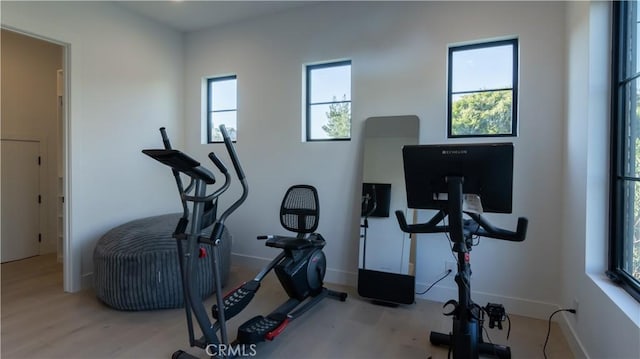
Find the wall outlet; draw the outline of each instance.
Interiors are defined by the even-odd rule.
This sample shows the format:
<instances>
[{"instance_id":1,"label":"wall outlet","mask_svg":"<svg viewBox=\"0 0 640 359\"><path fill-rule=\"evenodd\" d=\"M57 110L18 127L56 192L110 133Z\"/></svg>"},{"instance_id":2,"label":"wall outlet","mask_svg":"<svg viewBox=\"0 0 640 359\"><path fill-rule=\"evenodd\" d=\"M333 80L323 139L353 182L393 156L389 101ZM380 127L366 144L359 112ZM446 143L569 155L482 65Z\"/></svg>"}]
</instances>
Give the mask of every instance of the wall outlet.
<instances>
[{"instance_id":1,"label":"wall outlet","mask_svg":"<svg viewBox=\"0 0 640 359\"><path fill-rule=\"evenodd\" d=\"M455 273L457 270L457 263L452 261L445 261L445 272L451 270L452 273Z\"/></svg>"}]
</instances>

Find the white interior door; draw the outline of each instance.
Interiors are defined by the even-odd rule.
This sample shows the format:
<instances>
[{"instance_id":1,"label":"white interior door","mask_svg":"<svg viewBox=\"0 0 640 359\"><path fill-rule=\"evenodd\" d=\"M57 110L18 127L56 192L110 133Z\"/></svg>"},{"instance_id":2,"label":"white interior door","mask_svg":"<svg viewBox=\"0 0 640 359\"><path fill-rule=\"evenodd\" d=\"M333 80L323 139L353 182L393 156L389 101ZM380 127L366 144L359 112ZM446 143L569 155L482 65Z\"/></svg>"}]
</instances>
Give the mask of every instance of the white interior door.
<instances>
[{"instance_id":1,"label":"white interior door","mask_svg":"<svg viewBox=\"0 0 640 359\"><path fill-rule=\"evenodd\" d=\"M1 233L1 262L16 260L38 255L40 243L39 238L40 228L39 189L40 177L38 159L40 152L40 143L36 141L3 140L1 142Z\"/></svg>"}]
</instances>

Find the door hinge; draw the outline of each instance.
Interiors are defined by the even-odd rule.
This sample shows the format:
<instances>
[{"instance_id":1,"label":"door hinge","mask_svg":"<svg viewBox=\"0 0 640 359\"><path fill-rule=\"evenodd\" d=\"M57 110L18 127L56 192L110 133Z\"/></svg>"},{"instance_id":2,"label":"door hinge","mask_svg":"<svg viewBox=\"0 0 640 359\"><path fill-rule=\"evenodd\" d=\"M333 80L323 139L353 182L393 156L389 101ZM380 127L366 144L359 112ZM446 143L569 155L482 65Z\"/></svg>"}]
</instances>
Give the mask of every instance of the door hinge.
<instances>
[{"instance_id":1,"label":"door hinge","mask_svg":"<svg viewBox=\"0 0 640 359\"><path fill-rule=\"evenodd\" d=\"M41 165L41 156L38 156L38 165Z\"/></svg>"},{"instance_id":2,"label":"door hinge","mask_svg":"<svg viewBox=\"0 0 640 359\"><path fill-rule=\"evenodd\" d=\"M42 200L41 195L38 195L38 203L40 204Z\"/></svg>"},{"instance_id":3,"label":"door hinge","mask_svg":"<svg viewBox=\"0 0 640 359\"><path fill-rule=\"evenodd\" d=\"M38 235L38 242L42 242L42 236L40 232Z\"/></svg>"}]
</instances>

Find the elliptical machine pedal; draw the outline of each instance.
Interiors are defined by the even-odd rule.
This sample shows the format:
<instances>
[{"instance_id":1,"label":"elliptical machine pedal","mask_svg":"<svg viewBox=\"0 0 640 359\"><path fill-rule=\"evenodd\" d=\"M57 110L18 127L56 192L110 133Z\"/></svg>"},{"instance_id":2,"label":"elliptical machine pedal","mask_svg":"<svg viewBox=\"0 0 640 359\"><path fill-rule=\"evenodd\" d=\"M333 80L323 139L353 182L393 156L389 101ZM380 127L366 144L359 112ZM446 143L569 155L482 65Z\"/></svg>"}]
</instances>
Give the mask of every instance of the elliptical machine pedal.
<instances>
[{"instance_id":1,"label":"elliptical machine pedal","mask_svg":"<svg viewBox=\"0 0 640 359\"><path fill-rule=\"evenodd\" d=\"M239 313L250 303L260 286L260 282L252 280L247 282L225 295L223 302L224 302L224 314L226 320L230 319ZM220 314L218 310L218 305L215 303L212 307L212 313L214 318L218 318Z\"/></svg>"},{"instance_id":2,"label":"elliptical machine pedal","mask_svg":"<svg viewBox=\"0 0 640 359\"><path fill-rule=\"evenodd\" d=\"M254 317L243 324L238 329L238 334L237 339L240 344L249 344L256 343L267 340L272 340L284 330L289 321L288 317L282 313L274 313L266 317L260 315Z\"/></svg>"}]
</instances>

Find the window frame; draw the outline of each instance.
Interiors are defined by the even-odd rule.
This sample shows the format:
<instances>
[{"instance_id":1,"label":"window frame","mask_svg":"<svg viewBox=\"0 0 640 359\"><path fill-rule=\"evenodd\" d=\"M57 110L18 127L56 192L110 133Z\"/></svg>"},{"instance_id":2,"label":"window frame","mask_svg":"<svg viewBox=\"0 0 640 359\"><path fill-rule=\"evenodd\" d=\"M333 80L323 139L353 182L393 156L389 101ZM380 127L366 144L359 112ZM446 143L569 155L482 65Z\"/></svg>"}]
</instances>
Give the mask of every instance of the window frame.
<instances>
[{"instance_id":1,"label":"window frame","mask_svg":"<svg viewBox=\"0 0 640 359\"><path fill-rule=\"evenodd\" d=\"M519 72L519 42L518 38L511 38L509 39L486 41L463 45L449 46L448 53L448 76L447 99L447 138L502 137L515 137L519 134L517 133L518 125L518 94L519 80L518 76ZM469 50L502 46L511 44L513 47L512 58L513 62L512 75L512 87L486 90L453 92L452 86L453 84L453 55L455 52ZM452 114L453 105L452 96L456 94L486 92L504 91L505 90L512 90L511 132L507 134L473 134L457 135L452 133L453 122Z\"/></svg>"},{"instance_id":2,"label":"window frame","mask_svg":"<svg viewBox=\"0 0 640 359\"><path fill-rule=\"evenodd\" d=\"M223 140L214 140L212 134L213 126L212 121L212 117L213 113L226 112L236 112L236 124L235 128L236 132L236 139L233 140L233 142L237 142L237 113L238 109L237 102L237 96L236 99L235 109L230 109L220 110L216 111L212 110L213 104L211 100L212 98L211 90L212 88L212 83L231 80L235 80L237 85L237 75L229 75L207 78L206 87L207 115L206 113L207 123L207 144L223 143Z\"/></svg>"},{"instance_id":3,"label":"window frame","mask_svg":"<svg viewBox=\"0 0 640 359\"><path fill-rule=\"evenodd\" d=\"M341 61L336 61L305 65L305 134L306 132L305 138L306 142L338 141L351 141L351 129L348 138L329 138L315 139L311 138L311 107L314 105L327 104L346 103L350 103L350 123L352 126L352 105L351 94L349 94L350 101L336 101L315 103L311 103L311 72L314 70L349 65L351 71L352 64L352 60L339 60Z\"/></svg>"},{"instance_id":4,"label":"window frame","mask_svg":"<svg viewBox=\"0 0 640 359\"><path fill-rule=\"evenodd\" d=\"M629 229L625 227L625 206L629 205L624 201L624 188L626 183L635 182L640 186L640 178L635 175L626 175L624 166L625 156L626 134L625 130L627 126L625 99L627 95L627 84L640 78L640 64L636 64L636 70L632 75L627 75L627 63L625 59L627 55L629 35L628 21L631 14L638 10L633 8L634 2L620 1L622 2L613 2L612 38L611 115L611 138L610 159L611 163L610 176L610 215L609 258L607 276L622 287L636 300L640 302L640 282L623 269L625 233ZM636 51L640 51L640 47L636 47Z\"/></svg>"}]
</instances>

